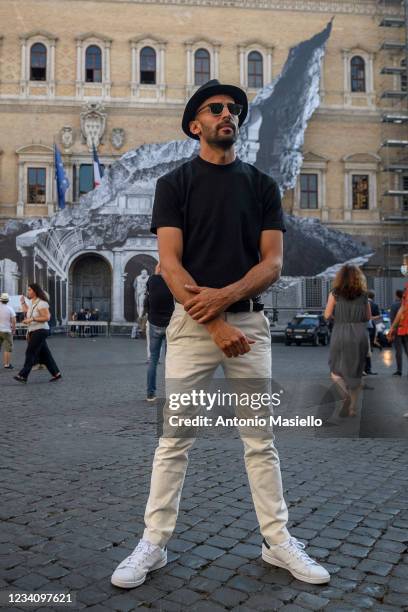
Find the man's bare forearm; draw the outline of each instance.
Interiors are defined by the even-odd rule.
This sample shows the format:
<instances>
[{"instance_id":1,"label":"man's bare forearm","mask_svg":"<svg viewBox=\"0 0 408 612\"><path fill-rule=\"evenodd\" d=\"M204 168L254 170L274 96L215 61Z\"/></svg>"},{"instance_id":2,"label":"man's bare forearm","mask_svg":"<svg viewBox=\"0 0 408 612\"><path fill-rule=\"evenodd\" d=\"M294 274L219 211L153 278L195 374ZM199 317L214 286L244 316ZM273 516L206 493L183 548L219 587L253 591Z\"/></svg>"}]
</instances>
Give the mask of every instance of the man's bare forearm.
<instances>
[{"instance_id":1,"label":"man's bare forearm","mask_svg":"<svg viewBox=\"0 0 408 612\"><path fill-rule=\"evenodd\" d=\"M166 283L177 302L184 304L187 300L191 298L191 292L186 289L184 285L195 285L196 283L192 276L189 273L182 265L179 261L172 261L165 264L161 261L161 273ZM210 333L216 326L221 317L217 317L204 325Z\"/></svg>"},{"instance_id":2,"label":"man's bare forearm","mask_svg":"<svg viewBox=\"0 0 408 612\"><path fill-rule=\"evenodd\" d=\"M230 295L231 303L238 301L247 299L263 292L280 278L282 266L282 260L279 258L267 259L262 261L249 270L247 274L240 280L225 287L224 290L228 291Z\"/></svg>"},{"instance_id":3,"label":"man's bare forearm","mask_svg":"<svg viewBox=\"0 0 408 612\"><path fill-rule=\"evenodd\" d=\"M179 261L173 260L175 261L165 262L161 261L161 274L174 297L179 303L184 304L185 301L191 297L191 293L186 289L184 285L196 285L195 281Z\"/></svg>"}]
</instances>

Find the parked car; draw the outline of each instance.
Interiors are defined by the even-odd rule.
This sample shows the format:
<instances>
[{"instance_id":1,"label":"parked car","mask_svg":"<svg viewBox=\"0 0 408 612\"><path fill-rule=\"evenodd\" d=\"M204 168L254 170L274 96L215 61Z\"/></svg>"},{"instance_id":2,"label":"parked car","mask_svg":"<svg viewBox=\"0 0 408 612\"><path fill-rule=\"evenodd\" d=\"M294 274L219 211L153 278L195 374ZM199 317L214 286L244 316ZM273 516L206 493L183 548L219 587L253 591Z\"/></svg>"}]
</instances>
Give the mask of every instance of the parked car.
<instances>
[{"instance_id":1,"label":"parked car","mask_svg":"<svg viewBox=\"0 0 408 612\"><path fill-rule=\"evenodd\" d=\"M327 323L322 314L314 314L304 313L297 315L289 322L285 331L285 343L288 347L293 342L298 346L304 342L310 343L315 346L322 345L326 345L330 339L330 332Z\"/></svg>"}]
</instances>

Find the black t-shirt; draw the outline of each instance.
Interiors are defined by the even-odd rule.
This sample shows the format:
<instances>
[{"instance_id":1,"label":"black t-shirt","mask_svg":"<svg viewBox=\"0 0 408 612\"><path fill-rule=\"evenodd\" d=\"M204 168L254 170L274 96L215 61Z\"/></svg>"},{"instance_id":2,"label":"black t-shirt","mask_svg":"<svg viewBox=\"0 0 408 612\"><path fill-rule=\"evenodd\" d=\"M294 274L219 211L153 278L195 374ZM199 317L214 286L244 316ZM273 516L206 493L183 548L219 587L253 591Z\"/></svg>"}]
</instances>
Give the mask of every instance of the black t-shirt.
<instances>
[{"instance_id":1,"label":"black t-shirt","mask_svg":"<svg viewBox=\"0 0 408 612\"><path fill-rule=\"evenodd\" d=\"M232 163L225 165L214 164L197 157L163 176L157 181L151 227L153 234L161 227L177 227L183 230L183 250L182 263L198 285L219 288L240 280L259 260L259 245L261 230L273 229L285 231L280 193L277 183L271 177L237 158Z\"/></svg>"},{"instance_id":2,"label":"black t-shirt","mask_svg":"<svg viewBox=\"0 0 408 612\"><path fill-rule=\"evenodd\" d=\"M152 324L161 327L167 327L174 309L174 300L173 296L164 280L160 274L153 274L148 278L147 285L146 304L148 315L148 321Z\"/></svg>"}]
</instances>

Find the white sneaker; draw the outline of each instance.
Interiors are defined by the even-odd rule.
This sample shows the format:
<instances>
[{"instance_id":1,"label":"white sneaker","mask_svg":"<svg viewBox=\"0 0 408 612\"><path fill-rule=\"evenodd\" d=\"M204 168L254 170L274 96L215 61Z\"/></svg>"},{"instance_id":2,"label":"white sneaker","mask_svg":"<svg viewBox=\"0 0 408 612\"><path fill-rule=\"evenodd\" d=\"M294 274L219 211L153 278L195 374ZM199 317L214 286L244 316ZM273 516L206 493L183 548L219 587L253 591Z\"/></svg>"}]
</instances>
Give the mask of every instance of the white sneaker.
<instances>
[{"instance_id":1,"label":"white sneaker","mask_svg":"<svg viewBox=\"0 0 408 612\"><path fill-rule=\"evenodd\" d=\"M264 561L273 565L286 569L296 578L301 581L314 584L321 584L329 582L330 578L329 572L315 561L309 557L305 551L305 543L298 541L295 537L291 537L288 541L282 544L270 545L264 540L262 546L262 557Z\"/></svg>"},{"instance_id":2,"label":"white sneaker","mask_svg":"<svg viewBox=\"0 0 408 612\"><path fill-rule=\"evenodd\" d=\"M118 565L111 578L111 583L117 587L126 588L133 588L139 586L144 583L148 572L164 567L167 563L167 548L162 549L158 546L151 543L145 539L141 539L133 552Z\"/></svg>"}]
</instances>

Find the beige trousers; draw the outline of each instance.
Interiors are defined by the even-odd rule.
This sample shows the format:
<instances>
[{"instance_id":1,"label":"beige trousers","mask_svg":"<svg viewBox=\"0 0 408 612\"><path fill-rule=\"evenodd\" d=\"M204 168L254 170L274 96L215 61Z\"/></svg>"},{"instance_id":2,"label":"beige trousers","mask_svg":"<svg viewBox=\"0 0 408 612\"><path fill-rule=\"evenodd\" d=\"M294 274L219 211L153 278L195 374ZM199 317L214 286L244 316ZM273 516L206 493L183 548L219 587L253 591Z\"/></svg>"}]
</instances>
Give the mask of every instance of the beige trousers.
<instances>
[{"instance_id":1,"label":"beige trousers","mask_svg":"<svg viewBox=\"0 0 408 612\"><path fill-rule=\"evenodd\" d=\"M250 338L256 341L249 353L237 357L227 358L215 344L204 326L197 323L185 312L182 305L177 304L167 329L166 379L182 379L185 386L185 380L192 389L214 373L217 367L221 364L226 378L253 379L271 379L271 347L269 323L263 312L224 313L223 316L227 322L237 327ZM176 524L181 494L188 462L188 452L194 442L194 438L161 437L153 461L150 493L145 513L145 529L143 537L156 545L164 547L172 535ZM244 446L244 459L256 513L262 536L271 544L282 543L290 537L286 527L288 512L283 496L279 457L273 441L273 434L262 433L242 438Z\"/></svg>"}]
</instances>

